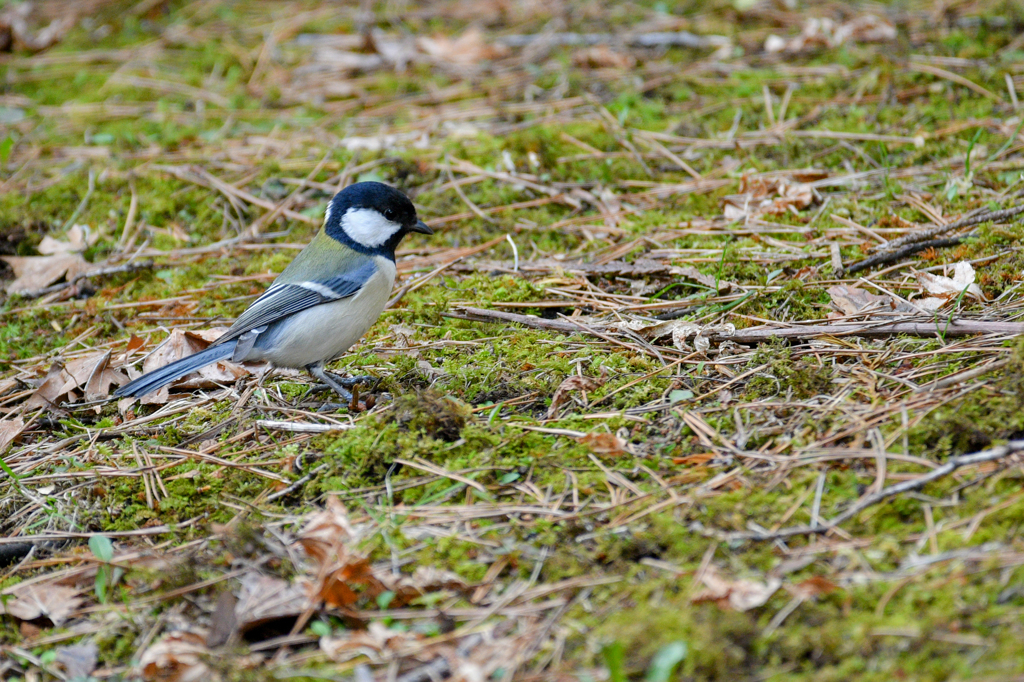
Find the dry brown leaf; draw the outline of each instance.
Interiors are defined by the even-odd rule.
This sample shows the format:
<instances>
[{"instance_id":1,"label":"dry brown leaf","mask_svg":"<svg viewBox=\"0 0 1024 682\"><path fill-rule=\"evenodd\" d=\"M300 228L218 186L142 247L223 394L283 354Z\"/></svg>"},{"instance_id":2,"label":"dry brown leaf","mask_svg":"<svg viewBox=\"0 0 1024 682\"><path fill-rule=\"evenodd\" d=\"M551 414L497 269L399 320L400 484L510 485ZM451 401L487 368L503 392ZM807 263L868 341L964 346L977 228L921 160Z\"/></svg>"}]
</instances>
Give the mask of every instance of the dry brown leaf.
<instances>
[{"instance_id":1,"label":"dry brown leaf","mask_svg":"<svg viewBox=\"0 0 1024 682\"><path fill-rule=\"evenodd\" d=\"M0 52L8 52L15 48L36 52L44 50L59 42L69 29L73 27L77 17L72 5L68 6L65 15L54 20L45 27L33 32L28 25L34 11L33 2L9 3L0 14Z\"/></svg>"},{"instance_id":2,"label":"dry brown leaf","mask_svg":"<svg viewBox=\"0 0 1024 682\"><path fill-rule=\"evenodd\" d=\"M730 608L737 611L746 611L763 605L778 590L782 583L781 579L774 577L769 577L765 583L746 579L740 579L730 580L721 575L715 565L710 565L703 574L701 580L705 587L691 599L695 602L708 601L714 601L722 608Z\"/></svg>"},{"instance_id":3,"label":"dry brown leaf","mask_svg":"<svg viewBox=\"0 0 1024 682\"><path fill-rule=\"evenodd\" d=\"M210 653L205 644L205 635L194 632L183 631L166 635L149 646L140 656L138 666L143 679L147 681L170 682L205 682L213 677L212 672L203 659Z\"/></svg>"},{"instance_id":4,"label":"dry brown leaf","mask_svg":"<svg viewBox=\"0 0 1024 682\"><path fill-rule=\"evenodd\" d=\"M819 48L833 48L848 42L860 43L877 42L887 42L897 39L897 30L892 24L876 15L864 14L840 25L828 18L811 17L806 20L799 35L789 40L776 35L770 35L765 41L764 48L766 52L773 53L779 52L796 53Z\"/></svg>"},{"instance_id":5,"label":"dry brown leaf","mask_svg":"<svg viewBox=\"0 0 1024 682\"><path fill-rule=\"evenodd\" d=\"M37 584L13 589L13 598L0 602L0 612L22 620L29 621L44 617L51 621L56 626L60 626L84 601L79 595L79 590L52 584Z\"/></svg>"},{"instance_id":6,"label":"dry brown leaf","mask_svg":"<svg viewBox=\"0 0 1024 682\"><path fill-rule=\"evenodd\" d=\"M75 224L67 233L67 241L58 240L48 235L42 239L37 249L42 255L66 254L84 251L98 240L99 235L91 230L88 226Z\"/></svg>"},{"instance_id":7,"label":"dry brown leaf","mask_svg":"<svg viewBox=\"0 0 1024 682\"><path fill-rule=\"evenodd\" d=\"M783 177L768 178L744 176L741 181L739 194L726 196L722 199L724 214L727 220L741 220L762 215L781 215L787 213L796 213L820 202L820 196L810 184L792 181Z\"/></svg>"},{"instance_id":8,"label":"dry brown leaf","mask_svg":"<svg viewBox=\"0 0 1024 682\"><path fill-rule=\"evenodd\" d=\"M62 666L68 679L77 680L88 678L96 667L98 655L98 646L92 641L86 643L59 647L56 650L56 662Z\"/></svg>"},{"instance_id":9,"label":"dry brown leaf","mask_svg":"<svg viewBox=\"0 0 1024 682\"><path fill-rule=\"evenodd\" d=\"M80 393L89 401L107 398L110 394L111 387L123 385L129 380L123 372L110 366L111 351L102 351L72 359L63 367L58 363L54 364L43 381L26 403L26 407L32 408L59 404L66 395L68 402L76 402Z\"/></svg>"},{"instance_id":10,"label":"dry brown leaf","mask_svg":"<svg viewBox=\"0 0 1024 682\"><path fill-rule=\"evenodd\" d=\"M574 375L563 380L554 393L547 415L547 419L552 419L557 415L559 407L568 399L571 392L578 391L592 391L604 384L604 380L582 376Z\"/></svg>"},{"instance_id":11,"label":"dry brown leaf","mask_svg":"<svg viewBox=\"0 0 1024 682\"><path fill-rule=\"evenodd\" d=\"M374 576L369 562L365 556L354 549L358 538L348 519L347 511L338 499L330 496L327 503L327 509L314 515L300 534L297 541L311 558L318 564L318 572L311 589L311 594L326 604L335 607L347 607L356 602L360 596L352 586L364 586L373 594L378 594L386 589Z\"/></svg>"},{"instance_id":12,"label":"dry brown leaf","mask_svg":"<svg viewBox=\"0 0 1024 682\"><path fill-rule=\"evenodd\" d=\"M594 454L602 456L620 456L628 453L627 445L627 441L615 434L609 433L589 433L579 438L579 441L587 446Z\"/></svg>"},{"instance_id":13,"label":"dry brown leaf","mask_svg":"<svg viewBox=\"0 0 1024 682\"><path fill-rule=\"evenodd\" d=\"M703 352L710 348L709 336L727 336L736 332L735 325L728 323L713 325L701 325L694 322L683 320L673 320L649 324L645 320L621 320L615 327L637 333L651 340L657 340L664 337L670 336L675 347L681 350L691 350L687 345L690 341L696 350Z\"/></svg>"},{"instance_id":14,"label":"dry brown leaf","mask_svg":"<svg viewBox=\"0 0 1024 682\"><path fill-rule=\"evenodd\" d=\"M78 254L65 253L56 255L33 257L6 256L0 257L11 266L17 278L6 285L6 292L14 294L23 294L37 292L55 283L63 278L70 281L75 277L89 271L91 265Z\"/></svg>"},{"instance_id":15,"label":"dry brown leaf","mask_svg":"<svg viewBox=\"0 0 1024 682\"><path fill-rule=\"evenodd\" d=\"M278 619L295 618L310 608L311 602L308 593L308 586L299 583L293 584L279 578L252 573L248 573L240 579L241 587L238 599L234 609L235 621L238 631L243 632Z\"/></svg>"},{"instance_id":16,"label":"dry brown leaf","mask_svg":"<svg viewBox=\"0 0 1024 682\"><path fill-rule=\"evenodd\" d=\"M920 310L916 307L887 295L872 294L858 287L846 285L835 285L827 289L832 305L839 312L832 312L827 315L831 319L885 312L892 313L919 314Z\"/></svg>"},{"instance_id":17,"label":"dry brown leaf","mask_svg":"<svg viewBox=\"0 0 1024 682\"><path fill-rule=\"evenodd\" d=\"M325 510L312 515L298 536L297 541L303 548L307 555L320 564L327 563L338 545L348 542L354 543L357 538L355 531L349 520L345 506L335 497L331 496L327 498Z\"/></svg>"},{"instance_id":18,"label":"dry brown leaf","mask_svg":"<svg viewBox=\"0 0 1024 682\"><path fill-rule=\"evenodd\" d=\"M469 27L459 38L452 39L445 36L436 36L432 38L424 37L419 38L417 43L421 50L438 61L451 63L462 66L471 66L483 61L500 58L508 55L510 51L506 46L487 43L481 30L477 27Z\"/></svg>"},{"instance_id":19,"label":"dry brown leaf","mask_svg":"<svg viewBox=\"0 0 1024 682\"><path fill-rule=\"evenodd\" d=\"M219 385L230 384L249 373L249 369L242 365L225 360L214 363L181 378L141 398L143 404L163 404L168 402L171 387L188 390L215 387ZM224 327L205 330L189 331L174 329L164 343L147 357L143 365L143 371L148 372L205 349L225 332Z\"/></svg>"},{"instance_id":20,"label":"dry brown leaf","mask_svg":"<svg viewBox=\"0 0 1024 682\"><path fill-rule=\"evenodd\" d=\"M64 372L63 366L55 362L50 368L46 376L26 402L26 408L31 409L48 406L55 405L61 395L60 390L67 382L69 377Z\"/></svg>"},{"instance_id":21,"label":"dry brown leaf","mask_svg":"<svg viewBox=\"0 0 1024 682\"><path fill-rule=\"evenodd\" d=\"M137 336L133 333L130 338L127 344L126 349L126 354L129 354L144 347L147 344L144 340Z\"/></svg>"},{"instance_id":22,"label":"dry brown leaf","mask_svg":"<svg viewBox=\"0 0 1024 682\"><path fill-rule=\"evenodd\" d=\"M821 576L813 576L795 585L786 587L790 592L805 599L810 599L824 594L828 594L839 588L837 584Z\"/></svg>"},{"instance_id":23,"label":"dry brown leaf","mask_svg":"<svg viewBox=\"0 0 1024 682\"><path fill-rule=\"evenodd\" d=\"M915 276L924 289L933 296L916 301L917 304L928 309L937 309L952 301L956 300L962 295L980 301L987 300L983 292L975 282L975 271L971 264L962 260L955 265L953 278L933 274L926 272L914 271Z\"/></svg>"},{"instance_id":24,"label":"dry brown leaf","mask_svg":"<svg viewBox=\"0 0 1024 682\"><path fill-rule=\"evenodd\" d=\"M392 630L381 623L376 621L370 623L366 631L355 631L343 637L322 637L319 644L322 651L331 659L339 662L351 659L364 654L372 661L377 662L381 660L380 654L386 651L396 651L421 638L421 636L405 631Z\"/></svg>"},{"instance_id":25,"label":"dry brown leaf","mask_svg":"<svg viewBox=\"0 0 1024 682\"><path fill-rule=\"evenodd\" d=\"M422 595L443 590L462 592L468 589L467 583L457 574L430 566L418 566L411 576L403 575L394 575L389 568L377 569L372 570L374 577L384 588L394 594L391 604L391 608L397 608L405 605Z\"/></svg>"},{"instance_id":26,"label":"dry brown leaf","mask_svg":"<svg viewBox=\"0 0 1024 682\"><path fill-rule=\"evenodd\" d=\"M637 59L629 54L616 51L607 45L599 45L578 50L573 55L573 63L578 66L588 68L631 68L636 65Z\"/></svg>"},{"instance_id":27,"label":"dry brown leaf","mask_svg":"<svg viewBox=\"0 0 1024 682\"><path fill-rule=\"evenodd\" d=\"M18 437L25 428L25 421L19 417L15 417L10 419L0 420L0 454L3 454L11 443Z\"/></svg>"}]
</instances>

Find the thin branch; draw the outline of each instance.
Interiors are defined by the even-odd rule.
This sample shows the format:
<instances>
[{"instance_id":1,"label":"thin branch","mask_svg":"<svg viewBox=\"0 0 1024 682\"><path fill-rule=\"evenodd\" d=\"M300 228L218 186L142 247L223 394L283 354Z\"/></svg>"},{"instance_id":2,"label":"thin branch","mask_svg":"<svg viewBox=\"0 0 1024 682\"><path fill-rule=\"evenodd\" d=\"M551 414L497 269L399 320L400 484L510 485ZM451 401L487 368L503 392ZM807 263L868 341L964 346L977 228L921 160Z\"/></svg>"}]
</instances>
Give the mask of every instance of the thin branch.
<instances>
[{"instance_id":1,"label":"thin branch","mask_svg":"<svg viewBox=\"0 0 1024 682\"><path fill-rule=\"evenodd\" d=\"M852 518L863 510L903 493L919 490L929 483L949 475L961 467L999 460L1015 454L1024 450L1024 440L1015 440L1001 446L978 452L951 458L944 464L919 477L890 486L876 493L864 496L845 511L822 524L793 526L773 532L741 532L724 534L723 539L727 541L742 540L755 540L759 541L781 539L795 536L824 533L839 526Z\"/></svg>"}]
</instances>

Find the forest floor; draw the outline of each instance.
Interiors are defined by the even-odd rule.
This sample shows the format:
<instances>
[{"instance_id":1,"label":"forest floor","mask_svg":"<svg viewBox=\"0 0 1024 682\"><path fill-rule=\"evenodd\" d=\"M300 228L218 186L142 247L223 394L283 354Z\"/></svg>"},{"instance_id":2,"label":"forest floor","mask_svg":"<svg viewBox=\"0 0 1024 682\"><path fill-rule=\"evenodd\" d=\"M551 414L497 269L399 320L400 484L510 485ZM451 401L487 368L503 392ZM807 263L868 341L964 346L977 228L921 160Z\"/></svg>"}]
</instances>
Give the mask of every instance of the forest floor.
<instances>
[{"instance_id":1,"label":"forest floor","mask_svg":"<svg viewBox=\"0 0 1024 682\"><path fill-rule=\"evenodd\" d=\"M48 0L0 6L0 207L0 249L4 262L0 336L0 680L296 680L1003 680L1024 677L1024 357L1024 133L1024 12L1015 2L976 0L882 3L733 0L660 2L451 0L379 3ZM407 192L436 234L407 238L399 252L395 302L334 371L380 378L347 407L326 409L304 374L222 363L142 401L111 401L111 390L150 366L202 348L269 284L319 228L329 197L358 180L384 180Z\"/></svg>"}]
</instances>

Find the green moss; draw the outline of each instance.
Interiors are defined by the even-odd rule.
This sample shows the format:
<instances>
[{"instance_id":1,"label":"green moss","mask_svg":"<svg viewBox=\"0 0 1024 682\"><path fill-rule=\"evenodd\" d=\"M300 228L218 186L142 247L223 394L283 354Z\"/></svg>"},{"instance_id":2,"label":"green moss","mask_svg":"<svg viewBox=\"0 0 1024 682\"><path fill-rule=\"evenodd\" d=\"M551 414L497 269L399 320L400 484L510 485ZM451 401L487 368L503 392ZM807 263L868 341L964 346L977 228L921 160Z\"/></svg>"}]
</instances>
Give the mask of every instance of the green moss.
<instances>
[{"instance_id":1,"label":"green moss","mask_svg":"<svg viewBox=\"0 0 1024 682\"><path fill-rule=\"evenodd\" d=\"M796 398L803 399L830 392L832 385L832 372L830 367L824 364L820 360L809 358L792 359L790 348L781 340L775 339L771 342L760 346L757 353L750 363L751 368L768 364L765 375L757 374L747 383L747 393L753 397L766 397L778 395L791 395Z\"/></svg>"}]
</instances>

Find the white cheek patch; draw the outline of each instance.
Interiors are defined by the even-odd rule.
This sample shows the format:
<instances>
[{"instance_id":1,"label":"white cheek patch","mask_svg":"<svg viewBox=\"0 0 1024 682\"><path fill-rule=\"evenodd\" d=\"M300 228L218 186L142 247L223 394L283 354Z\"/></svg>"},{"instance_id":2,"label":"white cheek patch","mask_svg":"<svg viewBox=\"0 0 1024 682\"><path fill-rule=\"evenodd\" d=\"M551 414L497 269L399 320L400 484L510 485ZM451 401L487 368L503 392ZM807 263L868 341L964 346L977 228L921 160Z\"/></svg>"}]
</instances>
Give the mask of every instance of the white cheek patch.
<instances>
[{"instance_id":1,"label":"white cheek patch","mask_svg":"<svg viewBox=\"0 0 1024 682\"><path fill-rule=\"evenodd\" d=\"M379 212L373 209L359 209L349 208L342 217L342 228L355 242L370 248L377 247L388 241L395 233L401 229L401 225L387 219Z\"/></svg>"},{"instance_id":2,"label":"white cheek patch","mask_svg":"<svg viewBox=\"0 0 1024 682\"><path fill-rule=\"evenodd\" d=\"M332 210L332 202L327 205L324 218L323 225L325 228L329 223L330 219Z\"/></svg>"}]
</instances>

